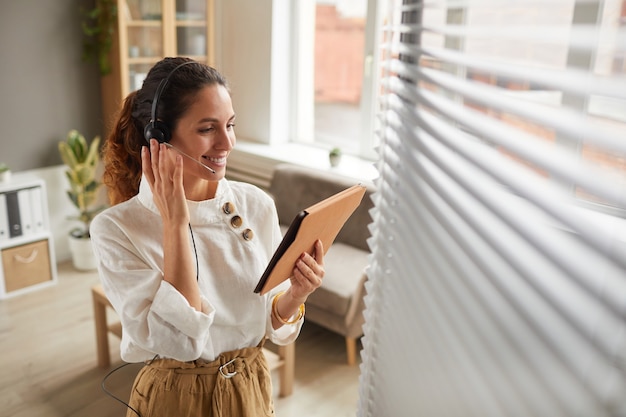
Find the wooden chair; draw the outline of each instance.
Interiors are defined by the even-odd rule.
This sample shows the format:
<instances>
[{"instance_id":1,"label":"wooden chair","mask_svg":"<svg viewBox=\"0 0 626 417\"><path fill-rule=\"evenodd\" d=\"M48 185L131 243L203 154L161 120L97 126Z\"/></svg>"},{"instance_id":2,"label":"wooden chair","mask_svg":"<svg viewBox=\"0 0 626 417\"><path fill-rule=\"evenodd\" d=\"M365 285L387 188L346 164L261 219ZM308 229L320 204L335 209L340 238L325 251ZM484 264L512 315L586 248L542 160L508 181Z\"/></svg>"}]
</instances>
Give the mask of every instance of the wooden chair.
<instances>
[{"instance_id":1,"label":"wooden chair","mask_svg":"<svg viewBox=\"0 0 626 417\"><path fill-rule=\"evenodd\" d=\"M99 284L92 287L92 292L96 338L97 356L98 366L102 368L106 368L110 367L111 361L108 337L108 333L112 333L121 339L122 331L122 327L120 322L109 324L107 318L107 308L112 308L110 303L105 294L102 286ZM279 376L279 397L285 397L291 395L293 391L293 387L295 368L295 342L285 346L278 346L277 354L264 347L264 352L269 364L270 370L278 370Z\"/></svg>"}]
</instances>

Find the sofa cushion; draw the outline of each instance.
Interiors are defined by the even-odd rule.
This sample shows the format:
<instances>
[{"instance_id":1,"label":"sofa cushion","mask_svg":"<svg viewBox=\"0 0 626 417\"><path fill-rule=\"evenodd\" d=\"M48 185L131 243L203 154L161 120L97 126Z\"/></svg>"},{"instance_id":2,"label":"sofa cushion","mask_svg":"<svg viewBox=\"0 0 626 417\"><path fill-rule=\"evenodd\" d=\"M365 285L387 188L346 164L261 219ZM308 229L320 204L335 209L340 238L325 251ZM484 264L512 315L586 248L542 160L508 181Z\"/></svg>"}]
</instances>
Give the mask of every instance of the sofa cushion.
<instances>
[{"instance_id":1,"label":"sofa cushion","mask_svg":"<svg viewBox=\"0 0 626 417\"><path fill-rule=\"evenodd\" d=\"M334 314L344 317L348 312L353 295L356 293L359 286L368 261L368 252L356 248L339 242L335 242L328 251L324 259L326 272L321 287L317 289L314 293L310 295L307 301L307 305L311 304Z\"/></svg>"}]
</instances>

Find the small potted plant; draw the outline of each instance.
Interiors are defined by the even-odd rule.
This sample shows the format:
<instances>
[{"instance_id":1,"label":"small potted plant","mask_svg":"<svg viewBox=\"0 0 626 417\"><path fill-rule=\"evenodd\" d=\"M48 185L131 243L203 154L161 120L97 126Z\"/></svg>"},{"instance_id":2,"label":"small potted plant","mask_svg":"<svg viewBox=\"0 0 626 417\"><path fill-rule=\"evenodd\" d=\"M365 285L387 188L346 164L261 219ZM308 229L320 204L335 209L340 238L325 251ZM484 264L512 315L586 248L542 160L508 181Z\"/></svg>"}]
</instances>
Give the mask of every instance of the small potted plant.
<instances>
[{"instance_id":1,"label":"small potted plant","mask_svg":"<svg viewBox=\"0 0 626 417\"><path fill-rule=\"evenodd\" d=\"M342 152L340 148L336 147L333 147L329 152L329 160L331 167L335 167L338 166L341 160Z\"/></svg>"},{"instance_id":2,"label":"small potted plant","mask_svg":"<svg viewBox=\"0 0 626 417\"><path fill-rule=\"evenodd\" d=\"M89 146L84 136L76 130L71 130L68 134L66 140L59 142L58 146L61 157L67 167L66 174L70 187L67 194L72 203L78 210L78 215L70 218L82 222L82 227L73 228L69 235L70 249L72 256L74 267L83 270L95 269L96 265L90 240L89 225L96 214L103 210L105 206L94 207L98 198L98 190L101 184L96 178L96 173L100 157L99 152L100 137L96 136Z\"/></svg>"},{"instance_id":3,"label":"small potted plant","mask_svg":"<svg viewBox=\"0 0 626 417\"><path fill-rule=\"evenodd\" d=\"M0 162L0 183L8 183L10 180L11 176L11 172L9 167L6 163L2 162Z\"/></svg>"}]
</instances>

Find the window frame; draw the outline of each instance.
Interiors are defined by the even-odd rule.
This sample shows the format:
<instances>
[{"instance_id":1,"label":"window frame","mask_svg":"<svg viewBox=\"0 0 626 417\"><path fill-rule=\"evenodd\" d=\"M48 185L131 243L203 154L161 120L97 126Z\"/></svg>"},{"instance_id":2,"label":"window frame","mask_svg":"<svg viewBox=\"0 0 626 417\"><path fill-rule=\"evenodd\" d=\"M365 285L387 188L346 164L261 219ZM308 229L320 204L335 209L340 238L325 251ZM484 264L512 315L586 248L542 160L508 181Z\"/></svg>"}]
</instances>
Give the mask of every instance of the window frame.
<instances>
[{"instance_id":1,"label":"window frame","mask_svg":"<svg viewBox=\"0 0 626 417\"><path fill-rule=\"evenodd\" d=\"M316 136L314 113L315 109L314 90L306 87L314 84L314 34L315 20L309 16L315 16L315 0L295 2L292 11L291 37L294 41L292 45L291 73L292 77L291 102L293 103L291 116L290 141L320 147L333 147L326 142L322 143ZM359 105L360 123L358 127L360 140L357 147L356 156L366 159L372 160L376 158L375 148L377 144L376 130L378 125L376 117L378 110L378 100L380 64L379 54L381 41L381 30L384 1L367 0L367 12L365 30L363 73L363 81L361 89L361 100Z\"/></svg>"}]
</instances>

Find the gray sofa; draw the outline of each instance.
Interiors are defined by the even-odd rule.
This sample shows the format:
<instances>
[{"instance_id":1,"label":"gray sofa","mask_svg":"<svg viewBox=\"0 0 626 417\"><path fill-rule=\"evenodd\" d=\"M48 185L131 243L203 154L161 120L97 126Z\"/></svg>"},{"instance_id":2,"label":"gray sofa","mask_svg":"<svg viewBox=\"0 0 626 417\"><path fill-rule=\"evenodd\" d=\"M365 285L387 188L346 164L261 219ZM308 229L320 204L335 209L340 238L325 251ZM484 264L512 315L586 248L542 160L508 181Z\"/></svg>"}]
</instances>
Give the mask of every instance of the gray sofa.
<instances>
[{"instance_id":1,"label":"gray sofa","mask_svg":"<svg viewBox=\"0 0 626 417\"><path fill-rule=\"evenodd\" d=\"M344 336L346 340L347 362L351 365L356 364L357 340L362 334L366 274L365 270L368 263L369 249L366 241L370 235L368 226L371 222L369 211L374 206L370 196L374 191L374 185L364 184L368 189L360 205L343 227L332 246L325 257L325 276L322 286L308 298L306 306L306 319ZM359 181L327 172L283 163L275 168L269 191L275 200L278 212L279 220L284 232L298 212L326 198L355 184Z\"/></svg>"}]
</instances>

